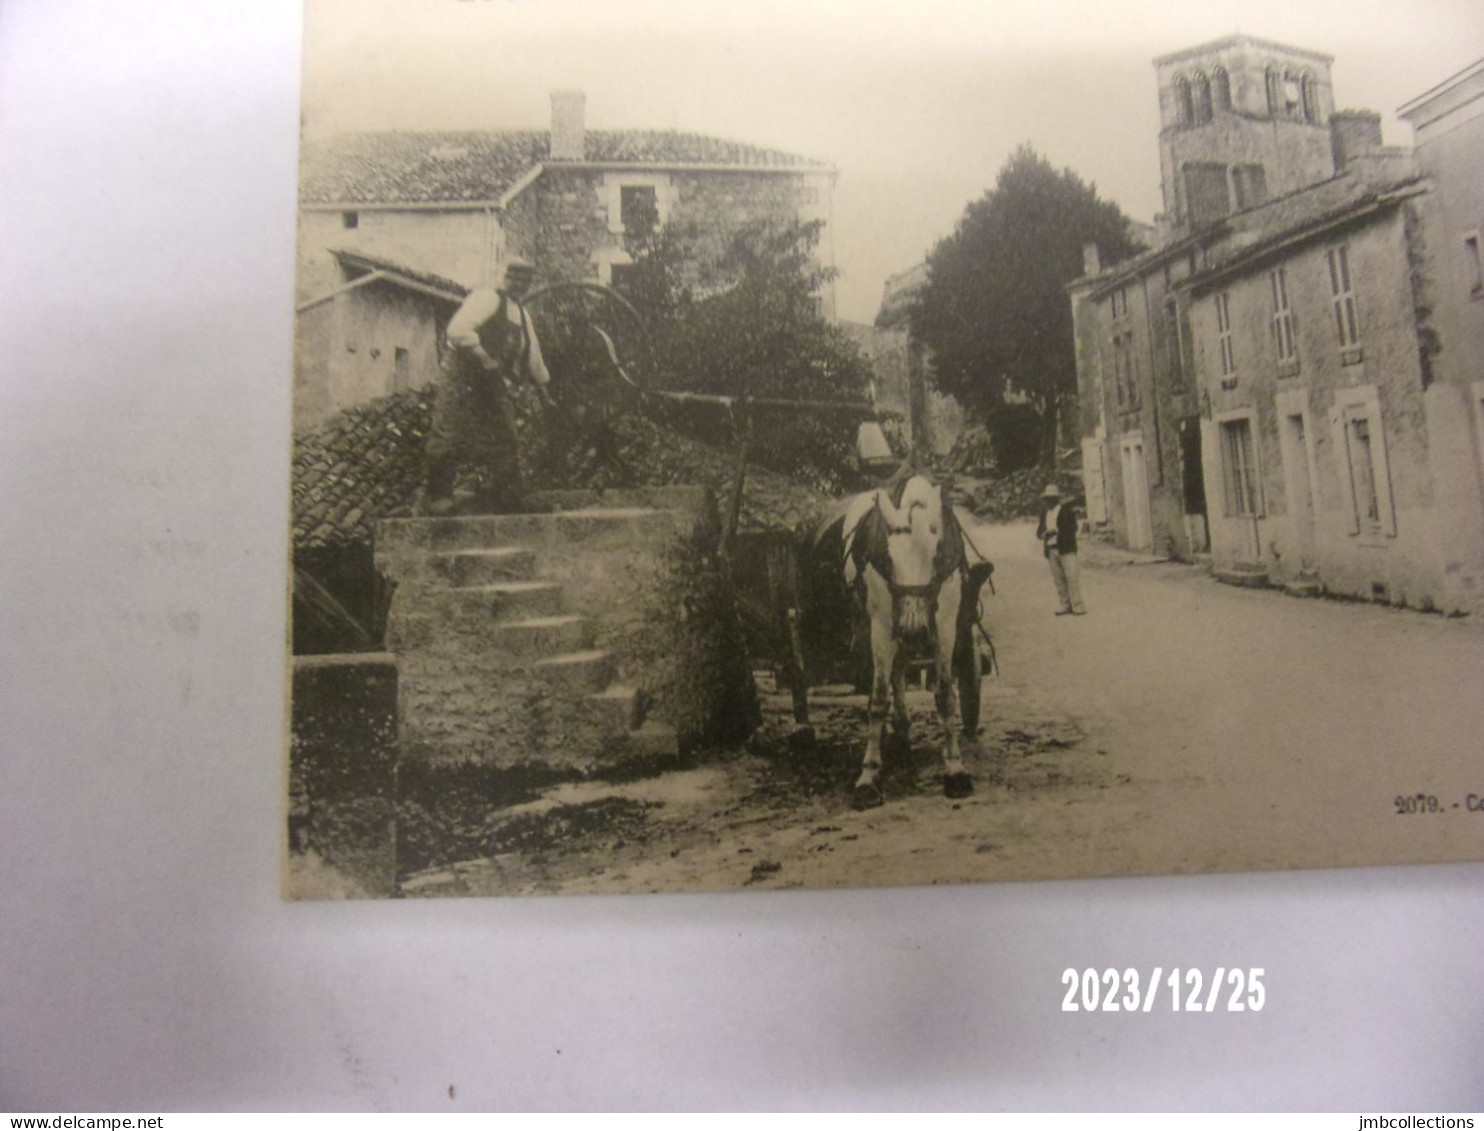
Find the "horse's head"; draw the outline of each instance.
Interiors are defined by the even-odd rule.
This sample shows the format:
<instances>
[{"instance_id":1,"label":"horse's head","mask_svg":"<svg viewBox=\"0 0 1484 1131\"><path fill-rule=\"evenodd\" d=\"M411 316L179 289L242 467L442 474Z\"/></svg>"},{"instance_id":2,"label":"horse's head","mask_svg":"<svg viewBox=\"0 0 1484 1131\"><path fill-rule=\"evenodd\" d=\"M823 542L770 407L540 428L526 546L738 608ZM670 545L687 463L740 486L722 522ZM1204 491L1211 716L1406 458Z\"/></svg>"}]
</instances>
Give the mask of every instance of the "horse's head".
<instances>
[{"instance_id":1,"label":"horse's head","mask_svg":"<svg viewBox=\"0 0 1484 1131\"><path fill-rule=\"evenodd\" d=\"M923 476L913 475L902 487L899 497L894 503L891 492L884 488L876 492L875 504L885 523L887 579L895 596L897 627L902 634L911 635L926 631L930 625L937 588L944 579L942 546L945 526L942 489Z\"/></svg>"}]
</instances>

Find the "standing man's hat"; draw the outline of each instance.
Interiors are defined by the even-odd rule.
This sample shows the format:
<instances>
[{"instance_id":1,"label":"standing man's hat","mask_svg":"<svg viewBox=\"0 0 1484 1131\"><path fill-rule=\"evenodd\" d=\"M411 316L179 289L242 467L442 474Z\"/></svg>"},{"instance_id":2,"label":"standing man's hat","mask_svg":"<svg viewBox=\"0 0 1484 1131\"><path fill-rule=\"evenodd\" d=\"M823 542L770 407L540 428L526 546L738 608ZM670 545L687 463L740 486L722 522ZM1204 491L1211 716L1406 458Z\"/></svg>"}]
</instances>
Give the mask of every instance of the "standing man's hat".
<instances>
[{"instance_id":1,"label":"standing man's hat","mask_svg":"<svg viewBox=\"0 0 1484 1131\"><path fill-rule=\"evenodd\" d=\"M1061 494L1057 485L1053 483L1047 486L1043 492L1042 498L1060 498Z\"/></svg>"}]
</instances>

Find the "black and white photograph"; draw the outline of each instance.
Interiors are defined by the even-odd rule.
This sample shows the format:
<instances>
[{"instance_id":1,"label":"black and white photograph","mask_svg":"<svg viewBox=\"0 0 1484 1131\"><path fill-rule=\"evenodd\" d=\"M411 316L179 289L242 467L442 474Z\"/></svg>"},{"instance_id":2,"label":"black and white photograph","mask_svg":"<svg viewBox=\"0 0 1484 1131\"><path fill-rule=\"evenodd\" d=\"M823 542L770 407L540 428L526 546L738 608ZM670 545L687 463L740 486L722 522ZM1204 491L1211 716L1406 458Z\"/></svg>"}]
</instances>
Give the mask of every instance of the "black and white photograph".
<instances>
[{"instance_id":1,"label":"black and white photograph","mask_svg":"<svg viewBox=\"0 0 1484 1131\"><path fill-rule=\"evenodd\" d=\"M1116 41L1096 44L1076 29L1036 46L1032 23L950 5L933 21L881 4L776 13L612 6L577 19L562 5L436 0L308 0L305 22L293 370L292 709L284 892L293 898L474 896L870 886L1470 860L1484 853L1478 676L1484 668L1484 289L1477 235L1484 211L1484 63L1478 43L1419 19L1385 48L1321 14L1215 9L1168 26L1130 16Z\"/></svg>"},{"instance_id":2,"label":"black and white photograph","mask_svg":"<svg viewBox=\"0 0 1484 1131\"><path fill-rule=\"evenodd\" d=\"M0 0L0 1125L213 1128L247 1112L452 1114L540 1111L883 1111L1046 1112L1290 1112L1289 1125L1466 1131L1484 1119L1484 620L1484 11L1476 1L753 0Z\"/></svg>"}]
</instances>

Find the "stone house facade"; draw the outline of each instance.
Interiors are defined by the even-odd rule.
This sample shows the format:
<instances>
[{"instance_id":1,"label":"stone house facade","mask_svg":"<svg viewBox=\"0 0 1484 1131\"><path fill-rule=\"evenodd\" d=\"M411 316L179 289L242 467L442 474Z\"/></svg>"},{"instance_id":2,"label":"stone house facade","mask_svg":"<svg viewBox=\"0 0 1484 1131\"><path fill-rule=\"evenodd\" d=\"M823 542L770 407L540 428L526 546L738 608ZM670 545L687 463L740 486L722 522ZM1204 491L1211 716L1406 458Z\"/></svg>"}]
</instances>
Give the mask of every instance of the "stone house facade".
<instances>
[{"instance_id":1,"label":"stone house facade","mask_svg":"<svg viewBox=\"0 0 1484 1131\"><path fill-rule=\"evenodd\" d=\"M298 428L315 426L335 413L376 398L430 384L439 364L439 343L448 322L467 292L464 287L452 281L410 270L388 260L340 251L332 254L343 283L299 303L296 309L294 419Z\"/></svg>"},{"instance_id":2,"label":"stone house facade","mask_svg":"<svg viewBox=\"0 0 1484 1131\"><path fill-rule=\"evenodd\" d=\"M866 355L872 368L871 399L888 419L900 422L899 455L911 455L926 465L947 455L964 430L964 413L958 401L931 388L926 350L910 333L910 310L927 281L927 264L921 263L888 277L884 285L882 302L872 325L841 323L843 329Z\"/></svg>"},{"instance_id":3,"label":"stone house facade","mask_svg":"<svg viewBox=\"0 0 1484 1131\"><path fill-rule=\"evenodd\" d=\"M1334 112L1329 55L1239 34L1169 54L1154 60L1161 120L1159 147L1164 212L1156 218L1154 248L1128 261L1104 267L1095 248L1087 249L1083 277L1069 286L1079 378L1079 424L1088 515L1092 523L1109 526L1123 544L1188 560L1210 551L1199 396L1194 380L1189 300L1180 285L1202 267L1205 241L1229 216L1334 176L1335 133L1347 120Z\"/></svg>"},{"instance_id":4,"label":"stone house facade","mask_svg":"<svg viewBox=\"0 0 1484 1131\"><path fill-rule=\"evenodd\" d=\"M1436 473L1426 426L1424 360L1412 279L1420 213L1417 200L1428 191L1408 161L1352 173L1254 210L1205 250L1205 266L1188 281L1197 383L1201 391L1203 447L1211 526L1213 566L1219 575L1430 607L1447 604L1438 587L1432 487Z\"/></svg>"},{"instance_id":5,"label":"stone house facade","mask_svg":"<svg viewBox=\"0 0 1484 1131\"><path fill-rule=\"evenodd\" d=\"M1420 200L1422 247L1414 249L1421 262L1424 288L1419 298L1428 345L1425 402L1429 443L1438 472L1433 485L1442 570L1459 604L1479 609L1484 602L1484 457L1484 266L1479 243L1484 229L1484 60L1480 60L1399 108L1399 117L1413 125L1417 165L1434 191Z\"/></svg>"},{"instance_id":6,"label":"stone house facade","mask_svg":"<svg viewBox=\"0 0 1484 1131\"><path fill-rule=\"evenodd\" d=\"M1480 211L1479 71L1473 69L1409 106L1414 119L1451 123L1419 138L1416 152L1382 146L1379 114L1332 111L1327 57L1236 37L1159 60L1166 204L1161 247L1104 271L1090 248L1084 277L1069 287L1076 329L1088 513L1127 545L1189 558L1208 552L1218 577L1456 612L1478 609L1484 565L1484 432L1477 357L1484 316L1474 267ZM1182 130L1214 129L1231 140L1183 140ZM1303 132L1323 128L1329 137L1325 152ZM1226 169L1225 195L1209 169ZM1253 112L1254 90L1266 96Z\"/></svg>"},{"instance_id":7,"label":"stone house facade","mask_svg":"<svg viewBox=\"0 0 1484 1131\"><path fill-rule=\"evenodd\" d=\"M466 290L498 281L506 260L516 255L535 263L539 282L584 281L622 285L630 229L642 222L683 225L698 234L691 271L703 283L737 230L753 220L822 221L827 227L818 252L831 267L828 232L836 171L825 163L778 150L677 131L587 129L585 97L571 91L553 93L550 130L368 133L305 140L302 148L298 248L297 301L302 305L354 281L347 275L345 253L403 265L410 273L435 276ZM832 283L818 296L821 312L833 320L835 300Z\"/></svg>"},{"instance_id":8,"label":"stone house facade","mask_svg":"<svg viewBox=\"0 0 1484 1131\"><path fill-rule=\"evenodd\" d=\"M1134 549L1155 550L1186 560L1209 549L1198 421L1199 401L1193 378L1188 304L1174 288L1197 269L1198 247L1186 239L1146 253L1107 271L1100 270L1095 247L1085 250L1085 276L1070 286L1079 388L1077 427L1080 439L1087 514L1092 524L1112 529L1120 541Z\"/></svg>"}]
</instances>

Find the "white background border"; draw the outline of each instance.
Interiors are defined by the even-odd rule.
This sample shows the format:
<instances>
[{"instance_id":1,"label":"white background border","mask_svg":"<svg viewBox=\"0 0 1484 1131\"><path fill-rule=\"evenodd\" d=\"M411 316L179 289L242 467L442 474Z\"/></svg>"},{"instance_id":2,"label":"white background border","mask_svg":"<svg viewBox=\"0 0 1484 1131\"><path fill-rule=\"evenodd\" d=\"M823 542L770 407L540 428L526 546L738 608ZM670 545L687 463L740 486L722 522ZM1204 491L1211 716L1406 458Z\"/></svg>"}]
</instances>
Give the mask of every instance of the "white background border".
<instances>
[{"instance_id":1,"label":"white background border","mask_svg":"<svg viewBox=\"0 0 1484 1131\"><path fill-rule=\"evenodd\" d=\"M804 894L286 905L277 896L292 286L300 11L294 0L8 1L0 9L0 595L0 1110L433 1109L693 1107L1484 1109L1484 865ZM1264 966L1268 1003L1260 1014L1062 1014L1063 967Z\"/></svg>"}]
</instances>

